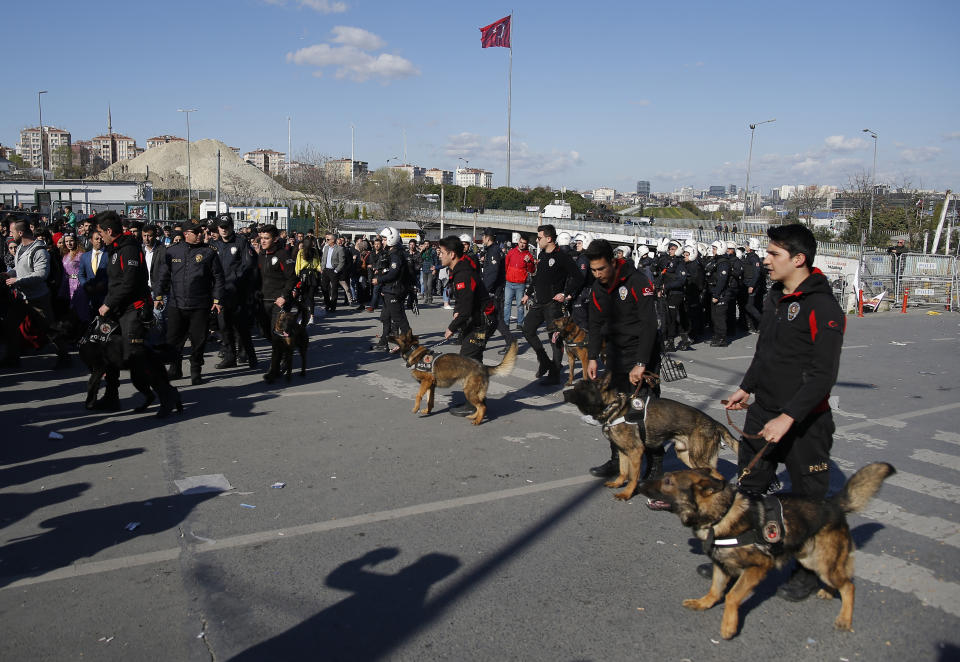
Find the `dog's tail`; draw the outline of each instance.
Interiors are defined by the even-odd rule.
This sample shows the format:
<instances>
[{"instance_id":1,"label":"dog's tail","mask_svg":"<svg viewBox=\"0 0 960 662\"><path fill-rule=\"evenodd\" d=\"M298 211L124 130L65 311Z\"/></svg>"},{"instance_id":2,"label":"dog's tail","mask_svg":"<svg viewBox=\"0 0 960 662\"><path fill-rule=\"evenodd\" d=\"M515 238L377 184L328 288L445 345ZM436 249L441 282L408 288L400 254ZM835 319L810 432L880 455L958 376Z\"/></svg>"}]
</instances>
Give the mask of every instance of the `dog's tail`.
<instances>
[{"instance_id":1,"label":"dog's tail","mask_svg":"<svg viewBox=\"0 0 960 662\"><path fill-rule=\"evenodd\" d=\"M888 463L879 462L866 465L857 471L847 482L841 491L831 499L845 512L847 513L861 511L879 490L884 480L896 472L895 468Z\"/></svg>"},{"instance_id":2,"label":"dog's tail","mask_svg":"<svg viewBox=\"0 0 960 662\"><path fill-rule=\"evenodd\" d=\"M503 375L509 375L515 364L518 351L518 343L515 339L509 347L504 358L500 364L496 366L485 366L488 376Z\"/></svg>"},{"instance_id":3,"label":"dog's tail","mask_svg":"<svg viewBox=\"0 0 960 662\"><path fill-rule=\"evenodd\" d=\"M739 451L739 441L723 424L718 424L718 428L719 430L721 443L730 447L736 455Z\"/></svg>"}]
</instances>

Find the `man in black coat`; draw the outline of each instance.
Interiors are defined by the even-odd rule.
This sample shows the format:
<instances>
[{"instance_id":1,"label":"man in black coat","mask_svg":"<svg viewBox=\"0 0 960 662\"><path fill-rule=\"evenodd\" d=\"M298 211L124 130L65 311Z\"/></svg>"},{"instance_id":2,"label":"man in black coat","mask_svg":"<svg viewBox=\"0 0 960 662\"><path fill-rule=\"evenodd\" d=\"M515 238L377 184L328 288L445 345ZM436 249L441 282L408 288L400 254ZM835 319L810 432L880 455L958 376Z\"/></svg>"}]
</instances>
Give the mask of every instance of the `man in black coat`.
<instances>
[{"instance_id":1,"label":"man in black coat","mask_svg":"<svg viewBox=\"0 0 960 662\"><path fill-rule=\"evenodd\" d=\"M202 243L203 226L194 220L184 228L184 240L167 248L159 277L154 279L153 294L158 306L166 295L168 303L166 308L168 320L167 341L181 351L188 334L191 342L191 383L196 386L202 382L201 375L210 311L220 314L224 285L223 270L216 251ZM168 375L172 380L182 378L182 361L179 357L171 366Z\"/></svg>"},{"instance_id":2,"label":"man in black coat","mask_svg":"<svg viewBox=\"0 0 960 662\"><path fill-rule=\"evenodd\" d=\"M498 311L503 311L505 279L505 256L495 237L495 231L491 228L486 228L483 232L482 241L484 248L481 270L482 280L488 294L495 304ZM499 354L505 354L509 346L515 339L502 315L498 315L498 321L496 329L504 339L506 344Z\"/></svg>"},{"instance_id":3,"label":"man in black coat","mask_svg":"<svg viewBox=\"0 0 960 662\"><path fill-rule=\"evenodd\" d=\"M218 324L222 335L224 354L223 358L214 368L219 369L235 367L238 361L247 362L250 368L256 368L257 359L253 345L250 328L252 317L251 311L253 286L256 278L257 258L245 235L235 233L232 218L224 214L218 224L218 238L209 244L216 250L224 275L224 288Z\"/></svg>"}]
</instances>

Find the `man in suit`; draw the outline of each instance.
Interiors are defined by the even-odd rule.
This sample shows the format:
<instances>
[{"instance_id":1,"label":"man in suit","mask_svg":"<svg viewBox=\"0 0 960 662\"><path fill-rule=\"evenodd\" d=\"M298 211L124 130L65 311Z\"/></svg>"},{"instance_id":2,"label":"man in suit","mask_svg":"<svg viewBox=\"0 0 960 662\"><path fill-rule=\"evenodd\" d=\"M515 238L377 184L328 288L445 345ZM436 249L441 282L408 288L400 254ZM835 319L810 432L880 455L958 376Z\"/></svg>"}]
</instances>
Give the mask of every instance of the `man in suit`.
<instances>
[{"instance_id":1,"label":"man in suit","mask_svg":"<svg viewBox=\"0 0 960 662\"><path fill-rule=\"evenodd\" d=\"M96 311L103 303L108 288L108 259L102 236L95 229L90 232L91 249L80 256L80 267L78 275L79 285L83 287L88 297L92 311Z\"/></svg>"},{"instance_id":2,"label":"man in suit","mask_svg":"<svg viewBox=\"0 0 960 662\"><path fill-rule=\"evenodd\" d=\"M346 266L344 248L338 245L333 233L326 233L325 242L321 252L321 273L325 307L328 312L335 311L339 295L338 291L340 276Z\"/></svg>"}]
</instances>

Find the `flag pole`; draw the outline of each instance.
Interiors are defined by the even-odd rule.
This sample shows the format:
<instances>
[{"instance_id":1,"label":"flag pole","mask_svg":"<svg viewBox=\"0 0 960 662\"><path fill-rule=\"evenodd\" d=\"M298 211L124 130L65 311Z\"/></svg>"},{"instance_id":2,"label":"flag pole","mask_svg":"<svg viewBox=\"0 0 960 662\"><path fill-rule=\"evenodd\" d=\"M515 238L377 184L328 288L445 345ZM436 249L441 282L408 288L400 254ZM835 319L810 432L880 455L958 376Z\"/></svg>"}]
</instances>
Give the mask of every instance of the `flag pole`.
<instances>
[{"instance_id":1,"label":"flag pole","mask_svg":"<svg viewBox=\"0 0 960 662\"><path fill-rule=\"evenodd\" d=\"M511 124L512 102L512 52L513 30L513 13L511 10L510 21L510 48L508 76L508 116L507 165L506 186L510 188L511 160L511 141L512 137Z\"/></svg>"}]
</instances>

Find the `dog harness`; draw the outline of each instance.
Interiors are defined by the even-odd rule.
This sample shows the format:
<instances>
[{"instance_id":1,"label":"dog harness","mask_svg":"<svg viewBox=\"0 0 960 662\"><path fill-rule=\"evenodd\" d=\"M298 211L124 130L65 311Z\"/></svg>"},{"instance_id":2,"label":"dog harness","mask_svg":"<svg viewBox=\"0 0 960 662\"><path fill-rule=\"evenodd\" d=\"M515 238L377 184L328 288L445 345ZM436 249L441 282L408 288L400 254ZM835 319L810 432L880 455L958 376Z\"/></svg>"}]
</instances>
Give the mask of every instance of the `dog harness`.
<instances>
[{"instance_id":1,"label":"dog harness","mask_svg":"<svg viewBox=\"0 0 960 662\"><path fill-rule=\"evenodd\" d=\"M91 322L87 332L80 339L78 344L92 343L97 344L107 342L111 336L119 332L119 323L98 316Z\"/></svg>"},{"instance_id":2,"label":"dog harness","mask_svg":"<svg viewBox=\"0 0 960 662\"><path fill-rule=\"evenodd\" d=\"M420 357L416 363L411 366L411 370L432 373L434 366L434 360L435 356L433 352L427 352Z\"/></svg>"},{"instance_id":3,"label":"dog harness","mask_svg":"<svg viewBox=\"0 0 960 662\"><path fill-rule=\"evenodd\" d=\"M739 547L749 545L758 545L770 551L773 546L781 543L785 534L782 503L776 495L767 495L761 501L757 500L751 507L754 513L760 516L754 519L760 524L736 537L716 539L713 526L708 527L705 545L708 549L714 547Z\"/></svg>"}]
</instances>

